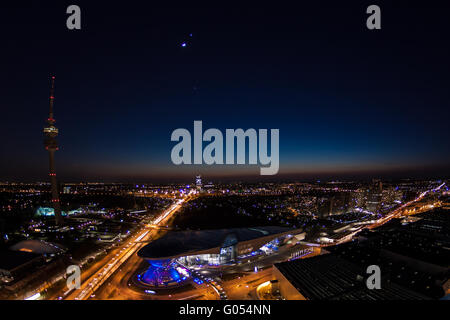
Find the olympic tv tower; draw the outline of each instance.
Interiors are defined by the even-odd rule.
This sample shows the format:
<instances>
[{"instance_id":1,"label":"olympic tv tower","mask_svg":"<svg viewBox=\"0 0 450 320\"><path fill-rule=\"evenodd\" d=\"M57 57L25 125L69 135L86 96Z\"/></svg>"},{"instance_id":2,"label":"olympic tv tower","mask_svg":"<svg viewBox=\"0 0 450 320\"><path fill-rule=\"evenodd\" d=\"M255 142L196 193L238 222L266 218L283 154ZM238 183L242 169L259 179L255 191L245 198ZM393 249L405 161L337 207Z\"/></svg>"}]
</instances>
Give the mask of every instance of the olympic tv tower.
<instances>
[{"instance_id":1,"label":"olympic tv tower","mask_svg":"<svg viewBox=\"0 0 450 320\"><path fill-rule=\"evenodd\" d=\"M55 78L53 75L51 78L51 89L49 105L49 116L47 120L48 125L43 130L45 136L44 141L45 148L49 154L49 173L51 184L52 203L56 220L56 225L63 225L63 220L61 212L58 189L56 176L55 169L55 151L58 150L57 142L56 138L58 134L58 129L53 125L56 121L53 116L54 90Z\"/></svg>"}]
</instances>

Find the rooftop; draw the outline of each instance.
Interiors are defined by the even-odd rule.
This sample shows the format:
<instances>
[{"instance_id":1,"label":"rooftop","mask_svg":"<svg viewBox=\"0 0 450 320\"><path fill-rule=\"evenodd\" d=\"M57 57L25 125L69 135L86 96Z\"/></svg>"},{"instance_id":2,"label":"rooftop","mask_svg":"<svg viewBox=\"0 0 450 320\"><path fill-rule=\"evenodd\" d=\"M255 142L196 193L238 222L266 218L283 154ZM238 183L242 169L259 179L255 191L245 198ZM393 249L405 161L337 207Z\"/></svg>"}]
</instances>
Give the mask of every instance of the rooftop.
<instances>
[{"instance_id":1,"label":"rooftop","mask_svg":"<svg viewBox=\"0 0 450 320\"><path fill-rule=\"evenodd\" d=\"M10 247L10 250L14 251L29 252L40 254L56 254L65 251L65 248L57 244L49 242L38 240L25 240L17 243Z\"/></svg>"},{"instance_id":2,"label":"rooftop","mask_svg":"<svg viewBox=\"0 0 450 320\"><path fill-rule=\"evenodd\" d=\"M10 271L14 270L14 269L31 261L38 257L40 257L40 255L34 253L17 251L7 250L3 250L5 251L0 251L0 269Z\"/></svg>"},{"instance_id":3,"label":"rooftop","mask_svg":"<svg viewBox=\"0 0 450 320\"><path fill-rule=\"evenodd\" d=\"M382 282L381 289L375 289L371 290L367 288L366 283L367 275L364 270L351 263L332 254L326 254L307 259L302 259L275 264L276 267L291 284L306 298L310 300L421 300L429 298L399 285L392 283Z\"/></svg>"}]
</instances>

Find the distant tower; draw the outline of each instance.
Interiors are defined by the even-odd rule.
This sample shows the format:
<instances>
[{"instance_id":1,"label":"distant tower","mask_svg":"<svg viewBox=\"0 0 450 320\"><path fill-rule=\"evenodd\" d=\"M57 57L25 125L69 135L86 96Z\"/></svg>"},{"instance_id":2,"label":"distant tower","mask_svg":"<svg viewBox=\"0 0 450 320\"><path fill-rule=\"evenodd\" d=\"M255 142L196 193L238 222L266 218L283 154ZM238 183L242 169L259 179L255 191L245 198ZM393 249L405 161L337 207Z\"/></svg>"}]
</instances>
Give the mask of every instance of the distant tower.
<instances>
[{"instance_id":1,"label":"distant tower","mask_svg":"<svg viewBox=\"0 0 450 320\"><path fill-rule=\"evenodd\" d=\"M45 148L49 154L49 174L51 183L52 203L54 210L56 222L57 225L63 225L63 220L61 212L58 189L56 176L55 169L55 151L58 150L57 142L56 138L58 134L58 129L53 125L56 121L53 116L54 90L54 86L55 78L53 75L51 78L51 89L49 105L49 116L47 120L48 125L43 130L45 136L44 141Z\"/></svg>"},{"instance_id":2,"label":"distant tower","mask_svg":"<svg viewBox=\"0 0 450 320\"><path fill-rule=\"evenodd\" d=\"M202 191L202 180L200 175L197 175L196 178L196 186L199 191Z\"/></svg>"}]
</instances>

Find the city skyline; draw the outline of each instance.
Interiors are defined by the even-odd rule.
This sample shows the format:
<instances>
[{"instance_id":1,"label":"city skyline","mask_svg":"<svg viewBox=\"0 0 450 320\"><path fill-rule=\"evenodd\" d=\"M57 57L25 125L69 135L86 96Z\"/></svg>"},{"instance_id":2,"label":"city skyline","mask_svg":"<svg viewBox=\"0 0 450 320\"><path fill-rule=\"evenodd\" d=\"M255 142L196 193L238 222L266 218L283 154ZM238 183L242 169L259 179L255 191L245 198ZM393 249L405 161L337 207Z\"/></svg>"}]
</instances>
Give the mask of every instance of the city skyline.
<instances>
[{"instance_id":1,"label":"city skyline","mask_svg":"<svg viewBox=\"0 0 450 320\"><path fill-rule=\"evenodd\" d=\"M26 9L9 6L10 16L2 20L11 30L3 36L6 45L17 50L0 53L6 63L0 85L4 88L4 116L0 122L8 157L2 157L0 179L23 181L46 180L47 165L39 134L47 108L48 78L53 73L57 76L55 115L61 135L56 170L61 181L163 181L175 179L185 181L197 173L216 179L259 179L258 166L174 166L170 160L170 133L177 128L190 128L194 120L202 120L207 128L280 128L280 171L274 179L324 179L384 177L403 178L449 177L450 150L448 146L448 62L449 44L445 41L444 10L383 4L383 29L373 33L365 29L365 5L325 6L309 4L294 13L285 8L267 7L216 10L187 6L173 10L167 7L147 7L141 4L141 9L80 3L83 17L82 30L72 31L65 29L65 5L34 5Z\"/></svg>"}]
</instances>

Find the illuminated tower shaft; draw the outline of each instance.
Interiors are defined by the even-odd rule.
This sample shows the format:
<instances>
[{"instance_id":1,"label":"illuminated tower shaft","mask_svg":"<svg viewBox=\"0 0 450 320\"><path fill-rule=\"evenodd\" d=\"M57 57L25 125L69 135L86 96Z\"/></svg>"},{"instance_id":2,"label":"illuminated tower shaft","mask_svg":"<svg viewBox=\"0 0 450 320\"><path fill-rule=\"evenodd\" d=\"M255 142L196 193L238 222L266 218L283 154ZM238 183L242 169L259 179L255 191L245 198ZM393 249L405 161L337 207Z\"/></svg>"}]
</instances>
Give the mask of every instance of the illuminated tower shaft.
<instances>
[{"instance_id":1,"label":"illuminated tower shaft","mask_svg":"<svg viewBox=\"0 0 450 320\"><path fill-rule=\"evenodd\" d=\"M51 184L52 205L54 209L55 217L57 225L62 225L63 223L61 212L57 182L55 168L55 151L58 150L57 142L56 138L58 134L58 129L54 126L55 120L53 116L54 87L55 78L56 77L52 76L51 92L50 97L49 113L49 117L47 120L48 125L43 129L45 137L44 142L45 147L49 154L49 173Z\"/></svg>"}]
</instances>

